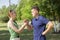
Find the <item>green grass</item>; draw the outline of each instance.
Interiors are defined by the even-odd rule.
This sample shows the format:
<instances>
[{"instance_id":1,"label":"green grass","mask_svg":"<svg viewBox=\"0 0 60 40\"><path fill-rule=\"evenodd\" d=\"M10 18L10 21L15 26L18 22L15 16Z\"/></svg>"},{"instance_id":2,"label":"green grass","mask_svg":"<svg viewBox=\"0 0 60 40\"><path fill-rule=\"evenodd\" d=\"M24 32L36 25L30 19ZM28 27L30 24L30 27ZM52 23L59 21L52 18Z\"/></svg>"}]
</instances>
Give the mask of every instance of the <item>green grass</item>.
<instances>
[{"instance_id":1,"label":"green grass","mask_svg":"<svg viewBox=\"0 0 60 40\"><path fill-rule=\"evenodd\" d=\"M33 36L32 31L28 32L30 31L24 30L20 35L21 40L32 40L33 38ZM0 40L9 40L10 35L8 31L6 30L1 30L0 33ZM55 34L49 33L47 36L47 40L60 40L60 34Z\"/></svg>"},{"instance_id":2,"label":"green grass","mask_svg":"<svg viewBox=\"0 0 60 40\"><path fill-rule=\"evenodd\" d=\"M28 32L27 30L23 30L25 31L21 33L20 36L21 40L32 40L32 32ZM8 31L6 30L1 30L0 33L0 40L9 40L10 35Z\"/></svg>"},{"instance_id":3,"label":"green grass","mask_svg":"<svg viewBox=\"0 0 60 40\"><path fill-rule=\"evenodd\" d=\"M0 40L9 40L10 36L9 32L8 32L6 24L0 24ZM33 40L33 31L30 31L29 33L29 31L25 29L20 35L21 40ZM60 40L60 34L53 34L52 31L51 32L47 34L47 37L46 35L47 40Z\"/></svg>"}]
</instances>

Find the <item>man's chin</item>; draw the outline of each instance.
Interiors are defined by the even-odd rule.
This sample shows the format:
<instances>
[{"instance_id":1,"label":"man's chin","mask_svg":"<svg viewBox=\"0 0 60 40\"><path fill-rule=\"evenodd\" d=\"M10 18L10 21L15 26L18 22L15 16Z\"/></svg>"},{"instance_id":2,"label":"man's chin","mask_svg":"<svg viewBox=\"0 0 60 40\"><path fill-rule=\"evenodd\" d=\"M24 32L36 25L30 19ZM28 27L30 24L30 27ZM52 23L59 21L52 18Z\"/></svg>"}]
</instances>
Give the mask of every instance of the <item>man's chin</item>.
<instances>
[{"instance_id":1,"label":"man's chin","mask_svg":"<svg viewBox=\"0 0 60 40\"><path fill-rule=\"evenodd\" d=\"M33 17L35 17L34 15Z\"/></svg>"}]
</instances>

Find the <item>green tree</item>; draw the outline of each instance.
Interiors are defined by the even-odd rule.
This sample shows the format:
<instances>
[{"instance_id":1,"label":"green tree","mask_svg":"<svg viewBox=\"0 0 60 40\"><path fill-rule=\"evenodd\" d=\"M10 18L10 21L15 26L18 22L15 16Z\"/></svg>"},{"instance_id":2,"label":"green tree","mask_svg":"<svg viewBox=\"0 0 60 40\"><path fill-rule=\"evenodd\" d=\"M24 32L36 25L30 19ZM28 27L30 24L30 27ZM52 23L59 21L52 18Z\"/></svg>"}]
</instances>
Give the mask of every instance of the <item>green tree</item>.
<instances>
[{"instance_id":1,"label":"green tree","mask_svg":"<svg viewBox=\"0 0 60 40\"><path fill-rule=\"evenodd\" d=\"M31 12L30 11L31 11L31 8L34 5L37 4L40 9L40 15L42 15L50 19L52 19L52 20L56 20L56 19L59 20L60 17L59 15L60 15L59 8L60 8L60 0L22 0L19 2L19 5L18 5L17 10L18 10L18 13L17 14L20 15L20 18L23 18L24 19L24 18L27 18L30 19L32 16L28 16L31 15ZM55 18L57 18L55 19Z\"/></svg>"}]
</instances>

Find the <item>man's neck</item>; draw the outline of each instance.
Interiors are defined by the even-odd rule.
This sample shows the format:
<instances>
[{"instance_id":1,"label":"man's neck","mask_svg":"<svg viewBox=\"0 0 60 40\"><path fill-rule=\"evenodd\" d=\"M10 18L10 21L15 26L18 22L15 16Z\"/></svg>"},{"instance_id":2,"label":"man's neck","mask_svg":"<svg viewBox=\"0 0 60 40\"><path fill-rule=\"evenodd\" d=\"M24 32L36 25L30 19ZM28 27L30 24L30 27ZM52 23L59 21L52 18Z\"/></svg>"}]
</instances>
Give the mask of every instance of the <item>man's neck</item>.
<instances>
[{"instance_id":1,"label":"man's neck","mask_svg":"<svg viewBox=\"0 0 60 40\"><path fill-rule=\"evenodd\" d=\"M39 15L40 14L36 15L35 19L36 17L38 20Z\"/></svg>"}]
</instances>

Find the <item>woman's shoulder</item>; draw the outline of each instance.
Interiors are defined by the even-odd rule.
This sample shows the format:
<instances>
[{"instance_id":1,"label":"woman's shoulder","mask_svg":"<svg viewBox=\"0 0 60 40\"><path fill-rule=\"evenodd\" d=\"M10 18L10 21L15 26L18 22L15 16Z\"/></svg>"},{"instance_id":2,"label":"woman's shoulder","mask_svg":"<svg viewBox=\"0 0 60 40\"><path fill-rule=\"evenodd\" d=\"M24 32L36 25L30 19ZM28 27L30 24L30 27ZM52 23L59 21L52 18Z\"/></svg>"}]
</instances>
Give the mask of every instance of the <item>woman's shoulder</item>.
<instances>
[{"instance_id":1,"label":"woman's shoulder","mask_svg":"<svg viewBox=\"0 0 60 40\"><path fill-rule=\"evenodd\" d=\"M7 24L8 26L12 24L14 22L10 20L7 22Z\"/></svg>"},{"instance_id":2,"label":"woman's shoulder","mask_svg":"<svg viewBox=\"0 0 60 40\"><path fill-rule=\"evenodd\" d=\"M13 22L9 20L7 23L8 24L12 23Z\"/></svg>"}]
</instances>

